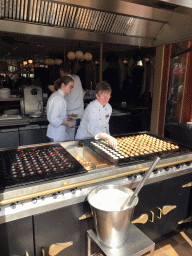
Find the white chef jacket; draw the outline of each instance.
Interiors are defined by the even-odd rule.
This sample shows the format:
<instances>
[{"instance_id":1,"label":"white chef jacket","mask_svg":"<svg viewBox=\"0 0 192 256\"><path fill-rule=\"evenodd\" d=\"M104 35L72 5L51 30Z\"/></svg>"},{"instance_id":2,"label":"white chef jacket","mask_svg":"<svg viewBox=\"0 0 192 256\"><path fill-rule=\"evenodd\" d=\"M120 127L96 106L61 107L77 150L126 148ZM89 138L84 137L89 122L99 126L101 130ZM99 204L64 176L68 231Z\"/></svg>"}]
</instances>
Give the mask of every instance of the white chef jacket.
<instances>
[{"instance_id":1,"label":"white chef jacket","mask_svg":"<svg viewBox=\"0 0 192 256\"><path fill-rule=\"evenodd\" d=\"M76 117L80 119L83 117L84 111L83 90L81 82L79 76L72 74L68 75L74 80L74 86L73 90L70 94L66 95L65 94L65 98L67 103L67 114L69 115L73 113L79 115ZM70 139L74 139L75 128L73 128L66 126L66 132L69 140ZM72 119L70 120L75 126L76 124L76 119Z\"/></svg>"},{"instance_id":2,"label":"white chef jacket","mask_svg":"<svg viewBox=\"0 0 192 256\"><path fill-rule=\"evenodd\" d=\"M49 122L48 128L47 131L47 137L55 139L54 140L54 142L57 142L62 141L67 139L66 129L66 125L62 125L63 120L67 121L67 104L65 99L64 98L64 94L59 88L56 92L52 93L48 100L47 105L47 118Z\"/></svg>"},{"instance_id":3,"label":"white chef jacket","mask_svg":"<svg viewBox=\"0 0 192 256\"><path fill-rule=\"evenodd\" d=\"M112 111L112 107L109 103L103 107L99 102L97 99L96 99L89 104L85 110L84 115L82 119L76 135L76 139L80 139L93 138L97 139L97 135L102 132L109 134L109 122Z\"/></svg>"}]
</instances>

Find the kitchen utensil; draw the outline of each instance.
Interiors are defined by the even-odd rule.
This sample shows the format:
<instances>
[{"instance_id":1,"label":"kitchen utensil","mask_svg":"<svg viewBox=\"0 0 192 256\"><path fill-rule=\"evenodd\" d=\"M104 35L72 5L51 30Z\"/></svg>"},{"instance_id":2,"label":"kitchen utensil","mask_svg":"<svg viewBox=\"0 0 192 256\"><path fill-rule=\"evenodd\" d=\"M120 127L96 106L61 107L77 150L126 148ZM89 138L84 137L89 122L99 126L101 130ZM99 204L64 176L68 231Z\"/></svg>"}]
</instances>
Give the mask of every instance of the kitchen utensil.
<instances>
[{"instance_id":1,"label":"kitchen utensil","mask_svg":"<svg viewBox=\"0 0 192 256\"><path fill-rule=\"evenodd\" d=\"M129 207L137 196L139 192L150 175L154 169L157 163L159 162L160 158L161 157L156 157L152 165L148 171L146 173L144 177L139 184L135 190L131 197L127 197L127 198L123 204L122 204L121 209L122 211L125 207L126 205L126 208Z\"/></svg>"},{"instance_id":2,"label":"kitchen utensil","mask_svg":"<svg viewBox=\"0 0 192 256\"><path fill-rule=\"evenodd\" d=\"M21 113L24 114L28 115L29 114L33 114L39 110L43 111L43 104L42 89L40 86L30 85L31 86L26 86L24 89L24 96L22 101L20 101L21 109Z\"/></svg>"}]
</instances>

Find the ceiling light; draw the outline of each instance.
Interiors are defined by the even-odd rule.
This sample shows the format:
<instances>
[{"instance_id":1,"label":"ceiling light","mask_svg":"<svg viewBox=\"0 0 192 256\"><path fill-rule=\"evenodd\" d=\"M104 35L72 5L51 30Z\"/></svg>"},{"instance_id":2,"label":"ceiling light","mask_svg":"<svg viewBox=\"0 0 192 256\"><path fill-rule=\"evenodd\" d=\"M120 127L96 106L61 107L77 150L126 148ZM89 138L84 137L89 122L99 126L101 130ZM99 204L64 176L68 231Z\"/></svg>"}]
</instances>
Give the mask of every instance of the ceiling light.
<instances>
[{"instance_id":1,"label":"ceiling light","mask_svg":"<svg viewBox=\"0 0 192 256\"><path fill-rule=\"evenodd\" d=\"M92 54L88 52L86 52L84 56L84 58L86 61L90 61L92 58Z\"/></svg>"},{"instance_id":2,"label":"ceiling light","mask_svg":"<svg viewBox=\"0 0 192 256\"><path fill-rule=\"evenodd\" d=\"M137 66L143 66L142 60L138 60L140 61L137 61Z\"/></svg>"},{"instance_id":3,"label":"ceiling light","mask_svg":"<svg viewBox=\"0 0 192 256\"><path fill-rule=\"evenodd\" d=\"M68 51L67 58L70 60L74 60L75 58L76 57L74 52L70 51L69 53Z\"/></svg>"},{"instance_id":4,"label":"ceiling light","mask_svg":"<svg viewBox=\"0 0 192 256\"><path fill-rule=\"evenodd\" d=\"M81 60L83 57L83 52L81 51L76 51L75 56L77 60Z\"/></svg>"},{"instance_id":5,"label":"ceiling light","mask_svg":"<svg viewBox=\"0 0 192 256\"><path fill-rule=\"evenodd\" d=\"M55 59L55 63L56 65L60 65L63 61L60 59Z\"/></svg>"},{"instance_id":6,"label":"ceiling light","mask_svg":"<svg viewBox=\"0 0 192 256\"><path fill-rule=\"evenodd\" d=\"M56 62L52 59L46 59L45 62L46 65L54 65L55 63Z\"/></svg>"}]
</instances>

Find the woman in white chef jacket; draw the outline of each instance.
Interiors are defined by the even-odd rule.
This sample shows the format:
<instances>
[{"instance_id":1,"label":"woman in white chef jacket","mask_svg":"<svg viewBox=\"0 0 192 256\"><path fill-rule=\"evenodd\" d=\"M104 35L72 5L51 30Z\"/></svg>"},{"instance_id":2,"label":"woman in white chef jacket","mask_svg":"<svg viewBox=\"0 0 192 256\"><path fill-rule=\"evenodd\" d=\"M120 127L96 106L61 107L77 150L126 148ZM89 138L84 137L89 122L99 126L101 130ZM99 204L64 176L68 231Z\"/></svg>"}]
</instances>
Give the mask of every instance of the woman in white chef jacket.
<instances>
[{"instance_id":1,"label":"woman in white chef jacket","mask_svg":"<svg viewBox=\"0 0 192 256\"><path fill-rule=\"evenodd\" d=\"M98 139L103 139L107 140L109 144L115 148L117 145L117 140L109 134L109 120L112 112L112 108L110 104L108 103L110 99L112 90L109 84L108 83L103 81L103 82L98 83L96 86L96 100L92 101L86 108L82 119L76 135L76 139L89 139L93 138Z\"/></svg>"},{"instance_id":2,"label":"woman in white chef jacket","mask_svg":"<svg viewBox=\"0 0 192 256\"><path fill-rule=\"evenodd\" d=\"M49 122L48 128L47 131L47 136L50 140L52 142L56 142L63 141L67 139L66 128L66 126L70 127L74 127L73 123L69 121L67 121L67 104L65 98L64 100L64 96L71 93L73 89L74 85L74 82L72 78L68 76L65 76L57 80L57 88L58 90L56 92L52 93L48 100L47 105L47 118Z\"/></svg>"}]
</instances>

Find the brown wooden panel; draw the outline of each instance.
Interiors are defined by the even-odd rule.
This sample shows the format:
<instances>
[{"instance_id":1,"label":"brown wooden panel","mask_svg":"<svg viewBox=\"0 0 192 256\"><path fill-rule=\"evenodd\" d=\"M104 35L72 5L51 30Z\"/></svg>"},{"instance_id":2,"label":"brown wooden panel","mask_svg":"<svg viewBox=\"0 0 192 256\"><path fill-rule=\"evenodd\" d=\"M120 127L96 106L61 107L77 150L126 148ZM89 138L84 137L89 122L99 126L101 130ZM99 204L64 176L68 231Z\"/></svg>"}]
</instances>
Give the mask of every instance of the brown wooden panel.
<instances>
[{"instance_id":1,"label":"brown wooden panel","mask_svg":"<svg viewBox=\"0 0 192 256\"><path fill-rule=\"evenodd\" d=\"M160 107L159 122L158 135L163 136L164 132L165 117L166 111L167 96L168 88L169 75L170 65L170 59L171 49L171 45L165 45L164 56L164 62L162 80L161 97Z\"/></svg>"},{"instance_id":2,"label":"brown wooden panel","mask_svg":"<svg viewBox=\"0 0 192 256\"><path fill-rule=\"evenodd\" d=\"M183 107L182 112L181 123L184 123L189 121L192 120L192 83L191 85L192 77L192 51L188 53L187 67L186 72L185 86L183 102ZM188 47L191 47L192 45L192 41L190 41Z\"/></svg>"}]
</instances>

